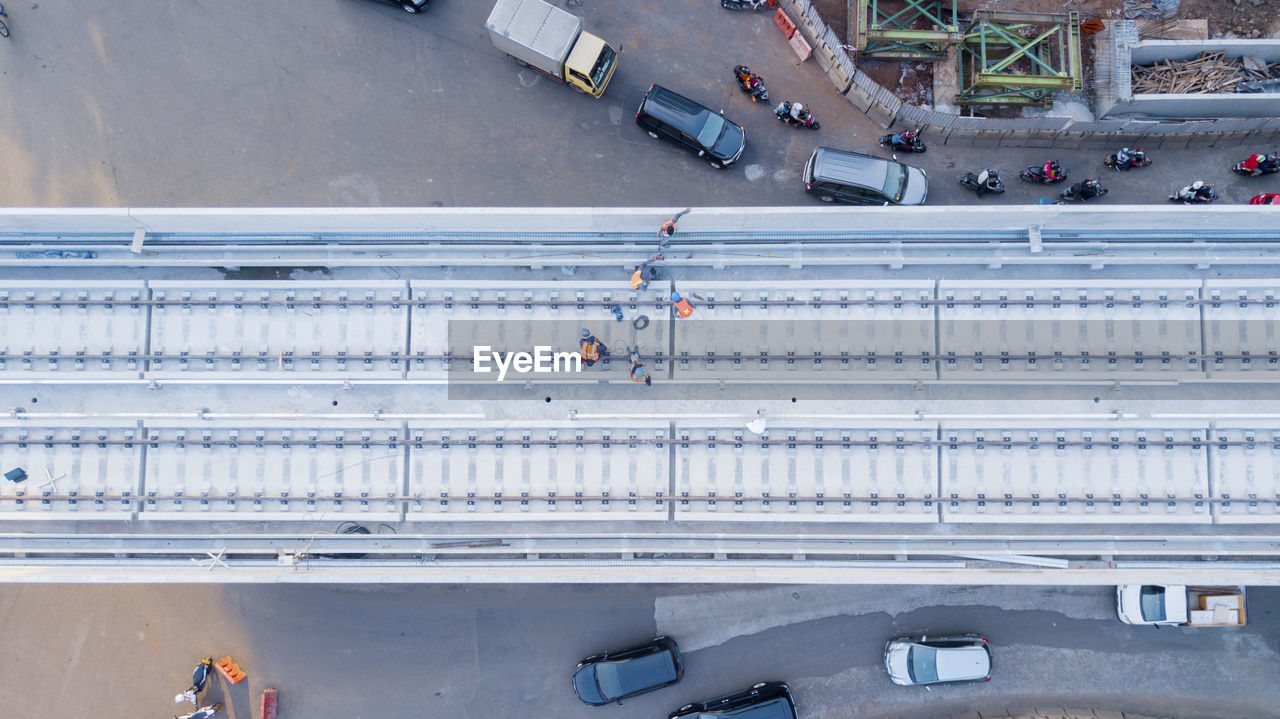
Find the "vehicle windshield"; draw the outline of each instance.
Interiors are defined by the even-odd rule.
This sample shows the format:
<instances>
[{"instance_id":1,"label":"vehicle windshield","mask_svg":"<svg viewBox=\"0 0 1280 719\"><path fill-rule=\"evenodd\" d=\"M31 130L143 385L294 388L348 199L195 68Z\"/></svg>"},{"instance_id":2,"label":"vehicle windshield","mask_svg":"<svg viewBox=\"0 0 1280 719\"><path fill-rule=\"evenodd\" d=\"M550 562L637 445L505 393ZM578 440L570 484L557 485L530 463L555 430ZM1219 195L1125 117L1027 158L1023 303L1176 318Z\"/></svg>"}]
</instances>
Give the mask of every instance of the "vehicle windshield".
<instances>
[{"instance_id":1,"label":"vehicle windshield","mask_svg":"<svg viewBox=\"0 0 1280 719\"><path fill-rule=\"evenodd\" d=\"M619 664L611 662L603 662L595 666L595 680L602 697L611 700L619 697L626 693L622 687L622 678L619 671Z\"/></svg>"},{"instance_id":2,"label":"vehicle windshield","mask_svg":"<svg viewBox=\"0 0 1280 719\"><path fill-rule=\"evenodd\" d=\"M906 182L906 176L905 167L898 162L888 163L886 181L882 191L886 196L892 198L894 202L900 201Z\"/></svg>"},{"instance_id":3,"label":"vehicle windshield","mask_svg":"<svg viewBox=\"0 0 1280 719\"><path fill-rule=\"evenodd\" d=\"M605 44L590 73L592 82L595 87L600 87L604 82L616 60L616 52L609 46Z\"/></svg>"},{"instance_id":4,"label":"vehicle windshield","mask_svg":"<svg viewBox=\"0 0 1280 719\"><path fill-rule=\"evenodd\" d=\"M1164 597L1165 591L1163 587L1157 586L1142 586L1140 593L1140 602L1141 612L1144 620L1153 622L1164 621L1166 618Z\"/></svg>"},{"instance_id":5,"label":"vehicle windshield","mask_svg":"<svg viewBox=\"0 0 1280 719\"><path fill-rule=\"evenodd\" d=\"M708 112L708 117L697 138L698 144L704 148L709 149L713 147L719 139L725 130L726 122L720 115Z\"/></svg>"},{"instance_id":6,"label":"vehicle windshield","mask_svg":"<svg viewBox=\"0 0 1280 719\"><path fill-rule=\"evenodd\" d=\"M912 680L917 683L926 683L938 681L936 661L936 650L930 647L912 646L908 656L908 670Z\"/></svg>"}]
</instances>

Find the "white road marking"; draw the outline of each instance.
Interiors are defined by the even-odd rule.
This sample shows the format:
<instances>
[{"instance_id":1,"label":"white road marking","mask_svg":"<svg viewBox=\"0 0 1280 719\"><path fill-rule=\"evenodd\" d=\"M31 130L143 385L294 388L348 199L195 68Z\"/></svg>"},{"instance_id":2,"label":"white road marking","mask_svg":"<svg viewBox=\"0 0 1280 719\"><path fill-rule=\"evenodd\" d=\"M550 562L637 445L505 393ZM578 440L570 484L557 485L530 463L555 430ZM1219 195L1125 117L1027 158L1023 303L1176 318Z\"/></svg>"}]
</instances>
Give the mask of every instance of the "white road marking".
<instances>
[{"instance_id":1,"label":"white road marking","mask_svg":"<svg viewBox=\"0 0 1280 719\"><path fill-rule=\"evenodd\" d=\"M1013 592L1007 587L956 587L941 593L934 586L898 586L890 588L837 587L789 587L720 591L660 597L655 601L655 621L659 633L676 637L683 651L690 651L719 645L736 637L755 634L773 628L834 616L850 616L883 613L893 616L929 606L991 606L1006 610L1043 610L1051 607L1066 617L1078 619L1114 619L1114 602L1102 587L1045 588L1044 592L1029 591ZM1053 601L1046 601L1051 592Z\"/></svg>"}]
</instances>

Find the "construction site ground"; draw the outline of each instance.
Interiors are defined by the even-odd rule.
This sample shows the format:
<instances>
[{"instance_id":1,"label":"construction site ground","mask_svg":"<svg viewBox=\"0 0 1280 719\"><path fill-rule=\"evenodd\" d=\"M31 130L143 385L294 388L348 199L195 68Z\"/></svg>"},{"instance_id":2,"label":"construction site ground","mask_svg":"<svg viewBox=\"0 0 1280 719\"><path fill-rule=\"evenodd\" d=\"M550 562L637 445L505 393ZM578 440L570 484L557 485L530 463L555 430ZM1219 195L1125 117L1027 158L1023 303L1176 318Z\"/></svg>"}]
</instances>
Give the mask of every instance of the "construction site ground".
<instances>
[{"instance_id":1,"label":"construction site ground","mask_svg":"<svg viewBox=\"0 0 1280 719\"><path fill-rule=\"evenodd\" d=\"M962 14L981 9L1008 12L1035 13L1056 13L1079 11L1083 19L1096 18L1110 20L1136 15L1144 27L1150 28L1153 36L1174 39L1196 36L1179 34L1188 31L1174 26L1176 20L1207 20L1208 37L1264 38L1280 36L1280 0L1181 0L1173 17L1159 18L1154 3L1129 3L1127 13L1123 0L1068 0L1064 3L1060 0L961 0L956 7ZM931 106L935 104L933 63L927 60L893 59L860 59L857 64L863 72L907 103ZM814 6L837 35L850 44L855 43L849 32L849 7L856 7L856 0L811 0ZM1093 65L1093 38L1084 36L1082 49L1086 76ZM990 116L1018 114L1017 110L986 108L980 114ZM950 98L936 98L941 102L949 102Z\"/></svg>"}]
</instances>

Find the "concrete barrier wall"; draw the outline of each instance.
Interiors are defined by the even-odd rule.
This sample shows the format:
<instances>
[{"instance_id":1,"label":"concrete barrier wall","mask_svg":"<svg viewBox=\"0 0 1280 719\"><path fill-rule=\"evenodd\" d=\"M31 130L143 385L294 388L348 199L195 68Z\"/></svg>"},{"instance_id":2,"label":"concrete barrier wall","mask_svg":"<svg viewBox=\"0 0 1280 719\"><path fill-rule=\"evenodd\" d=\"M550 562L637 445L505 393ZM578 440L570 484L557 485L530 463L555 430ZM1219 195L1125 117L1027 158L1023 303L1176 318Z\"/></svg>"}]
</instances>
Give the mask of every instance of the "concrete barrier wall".
<instances>
[{"instance_id":1,"label":"concrete barrier wall","mask_svg":"<svg viewBox=\"0 0 1280 719\"><path fill-rule=\"evenodd\" d=\"M813 56L837 89L855 107L886 128L921 127L931 144L954 144L983 146L1084 147L1101 146L1117 141L1141 144L1149 149L1163 146L1264 144L1280 141L1280 117L1258 117L1248 130L1225 129L1240 116L1229 119L1181 120L1175 123L1154 119L1124 119L1083 122L1063 117L977 118L937 111L904 103L861 71L841 47L841 43L808 0L779 0L780 6L814 50ZM1258 105L1272 105L1269 114L1275 115L1280 104L1280 94L1258 94ZM1269 43L1280 47L1280 42L1234 40L1227 43L1233 47L1253 47L1249 43ZM1228 98L1234 108L1238 99L1249 95L1233 95ZM1111 108L1115 113L1122 104L1118 102Z\"/></svg>"},{"instance_id":2,"label":"concrete barrier wall","mask_svg":"<svg viewBox=\"0 0 1280 719\"><path fill-rule=\"evenodd\" d=\"M1204 52L1226 51L1228 57L1237 58L1246 55L1253 56L1271 63L1280 62L1280 40L1274 39L1249 40L1244 39L1212 39L1208 40L1142 40L1130 45L1131 64L1148 65L1165 59L1182 60L1192 59Z\"/></svg>"},{"instance_id":3,"label":"concrete barrier wall","mask_svg":"<svg viewBox=\"0 0 1280 719\"><path fill-rule=\"evenodd\" d=\"M680 208L483 208L0 208L0 250L26 245L33 235L130 235L139 228L151 234L248 235L315 233L435 233L504 232L525 234L552 233L556 235L636 233L651 236L657 226ZM1137 237L1160 228L1175 227L1181 231L1210 233L1228 227L1238 233L1259 232L1279 233L1277 221L1280 209L1245 205L1194 207L1170 204L1158 206L1067 206L1051 205L999 206L844 207L810 206L698 208L680 220L680 233L794 233L797 227L809 232L844 232L854 228L892 228L904 232L941 232L958 239L968 236L989 236L992 231L1025 231L1033 225L1047 232L1124 231Z\"/></svg>"}]
</instances>

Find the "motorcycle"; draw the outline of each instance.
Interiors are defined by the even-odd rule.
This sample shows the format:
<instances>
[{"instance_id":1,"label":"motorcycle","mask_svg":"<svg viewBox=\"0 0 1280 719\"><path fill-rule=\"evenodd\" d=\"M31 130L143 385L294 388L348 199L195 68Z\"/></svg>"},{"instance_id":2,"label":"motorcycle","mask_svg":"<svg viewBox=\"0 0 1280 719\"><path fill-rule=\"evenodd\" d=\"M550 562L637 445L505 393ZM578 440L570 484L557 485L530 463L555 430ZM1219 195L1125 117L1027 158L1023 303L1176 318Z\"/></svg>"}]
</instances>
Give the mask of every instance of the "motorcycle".
<instances>
[{"instance_id":1,"label":"motorcycle","mask_svg":"<svg viewBox=\"0 0 1280 719\"><path fill-rule=\"evenodd\" d=\"M764 101L768 101L768 93L762 77L750 71L749 67L742 65L734 66L734 73L735 79L741 90L747 93L752 98L753 102L759 100Z\"/></svg>"},{"instance_id":2,"label":"motorcycle","mask_svg":"<svg viewBox=\"0 0 1280 719\"><path fill-rule=\"evenodd\" d=\"M960 180L960 184L976 192L979 197L988 193L997 194L1005 192L1005 186L995 170L985 169L978 173L968 173Z\"/></svg>"},{"instance_id":3,"label":"motorcycle","mask_svg":"<svg viewBox=\"0 0 1280 719\"><path fill-rule=\"evenodd\" d=\"M212 719L222 707L222 703L215 703L215 704L202 707L186 715L177 716L175 715L174 719Z\"/></svg>"},{"instance_id":4,"label":"motorcycle","mask_svg":"<svg viewBox=\"0 0 1280 719\"><path fill-rule=\"evenodd\" d=\"M1239 174L1247 176L1255 176L1280 172L1280 155L1273 154L1269 155L1261 154L1255 154L1235 165L1232 170Z\"/></svg>"},{"instance_id":5,"label":"motorcycle","mask_svg":"<svg viewBox=\"0 0 1280 719\"><path fill-rule=\"evenodd\" d=\"M801 103L792 103L784 100L775 110L775 115L778 120L785 122L789 125L803 127L813 130L820 130L820 124L809 111L805 109ZM793 108L797 110L799 116L798 118L792 113Z\"/></svg>"},{"instance_id":6,"label":"motorcycle","mask_svg":"<svg viewBox=\"0 0 1280 719\"><path fill-rule=\"evenodd\" d=\"M193 705L197 704L197 698L199 693L203 691L210 675L213 662L212 658L207 658L199 663L193 671L192 680L192 686L184 692L177 695L174 698L175 703L180 703L184 701L190 701Z\"/></svg>"},{"instance_id":7,"label":"motorcycle","mask_svg":"<svg viewBox=\"0 0 1280 719\"><path fill-rule=\"evenodd\" d=\"M1197 182L1184 187L1179 191L1174 193L1169 196L1169 200L1181 202L1185 204L1198 204L1211 202L1217 199L1218 195L1213 185L1197 181Z\"/></svg>"},{"instance_id":8,"label":"motorcycle","mask_svg":"<svg viewBox=\"0 0 1280 719\"><path fill-rule=\"evenodd\" d=\"M1026 181L1046 184L1050 184L1064 181L1067 177L1067 173L1064 169L1059 171L1058 176L1054 178L1048 178L1044 172L1043 166L1036 165L1027 167L1019 173L1020 178Z\"/></svg>"},{"instance_id":9,"label":"motorcycle","mask_svg":"<svg viewBox=\"0 0 1280 719\"><path fill-rule=\"evenodd\" d=\"M1116 153L1111 155L1104 161L1104 165L1118 171L1126 171L1133 168L1151 166L1151 161L1147 156L1145 152L1139 148L1124 148L1121 152L1127 156L1123 163L1119 158L1120 153Z\"/></svg>"},{"instance_id":10,"label":"motorcycle","mask_svg":"<svg viewBox=\"0 0 1280 719\"><path fill-rule=\"evenodd\" d=\"M902 135L909 135L909 141L895 140L900 135L889 134L880 137L879 142L882 146L889 146L895 151L924 153L927 149L926 145L919 139L919 128L905 133L899 133Z\"/></svg>"},{"instance_id":11,"label":"motorcycle","mask_svg":"<svg viewBox=\"0 0 1280 719\"><path fill-rule=\"evenodd\" d=\"M1100 197L1106 195L1108 190L1100 185L1097 180L1085 180L1069 187L1061 193L1060 197L1066 201L1080 200L1086 201L1095 197Z\"/></svg>"},{"instance_id":12,"label":"motorcycle","mask_svg":"<svg viewBox=\"0 0 1280 719\"><path fill-rule=\"evenodd\" d=\"M749 10L757 12L762 12L767 10L776 5L776 0L721 0L721 6L726 9L735 10Z\"/></svg>"}]
</instances>

